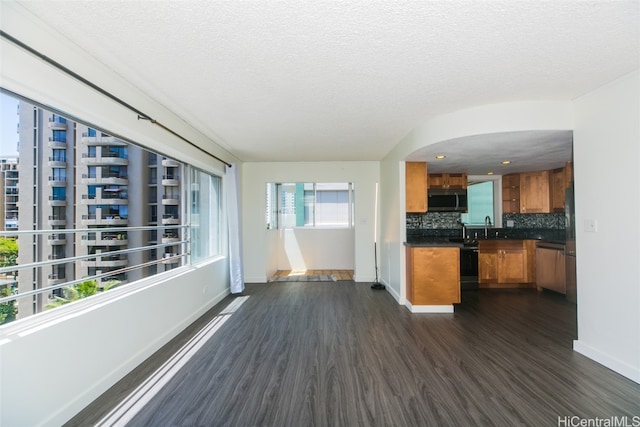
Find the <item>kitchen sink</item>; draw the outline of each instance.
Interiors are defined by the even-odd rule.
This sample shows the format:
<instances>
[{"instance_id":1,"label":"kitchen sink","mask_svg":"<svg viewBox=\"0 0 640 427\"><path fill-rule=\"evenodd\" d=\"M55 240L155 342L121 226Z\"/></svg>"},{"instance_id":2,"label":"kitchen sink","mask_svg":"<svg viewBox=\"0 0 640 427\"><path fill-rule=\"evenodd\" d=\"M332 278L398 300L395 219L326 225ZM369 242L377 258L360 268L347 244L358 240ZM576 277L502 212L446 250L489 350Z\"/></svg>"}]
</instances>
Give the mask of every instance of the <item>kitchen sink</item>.
<instances>
[{"instance_id":1,"label":"kitchen sink","mask_svg":"<svg viewBox=\"0 0 640 427\"><path fill-rule=\"evenodd\" d=\"M456 243L463 244L464 247L477 247L477 240L473 239L457 238L448 238L449 243Z\"/></svg>"}]
</instances>

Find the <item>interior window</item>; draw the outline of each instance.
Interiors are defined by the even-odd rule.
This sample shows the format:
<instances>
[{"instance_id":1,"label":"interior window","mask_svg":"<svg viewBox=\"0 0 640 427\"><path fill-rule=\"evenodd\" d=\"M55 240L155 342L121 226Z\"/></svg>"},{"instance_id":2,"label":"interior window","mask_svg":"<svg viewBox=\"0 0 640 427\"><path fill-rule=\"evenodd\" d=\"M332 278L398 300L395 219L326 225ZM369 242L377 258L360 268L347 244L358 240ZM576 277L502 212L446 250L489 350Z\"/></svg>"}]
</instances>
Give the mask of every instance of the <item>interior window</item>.
<instances>
[{"instance_id":1,"label":"interior window","mask_svg":"<svg viewBox=\"0 0 640 427\"><path fill-rule=\"evenodd\" d=\"M266 187L266 202L265 217L267 225L267 229L276 228L312 227L337 228L353 227L354 183L268 183Z\"/></svg>"},{"instance_id":2,"label":"interior window","mask_svg":"<svg viewBox=\"0 0 640 427\"><path fill-rule=\"evenodd\" d=\"M467 189L468 205L468 212L461 215L461 221L468 225L485 225L485 219L489 217L492 225L495 225L494 192L494 181L485 181L483 182L470 182Z\"/></svg>"}]
</instances>

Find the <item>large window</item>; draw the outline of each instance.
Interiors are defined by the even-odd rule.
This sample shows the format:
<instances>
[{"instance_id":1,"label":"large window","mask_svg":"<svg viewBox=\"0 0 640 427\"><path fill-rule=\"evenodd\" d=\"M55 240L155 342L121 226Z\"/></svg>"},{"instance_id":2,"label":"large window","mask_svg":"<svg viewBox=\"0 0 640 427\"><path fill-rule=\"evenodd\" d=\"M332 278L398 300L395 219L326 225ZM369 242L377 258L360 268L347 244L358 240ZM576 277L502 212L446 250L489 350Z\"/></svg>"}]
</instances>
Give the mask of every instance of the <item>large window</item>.
<instances>
[{"instance_id":1,"label":"large window","mask_svg":"<svg viewBox=\"0 0 640 427\"><path fill-rule=\"evenodd\" d=\"M19 121L18 178L0 184L14 188L17 196L17 227L9 225L0 232L0 239L12 241L16 254L7 257L0 267L0 324L68 304L80 298L126 286L149 276L178 268L191 262L206 260L221 251L221 178L147 150L130 142L94 130L81 123L66 119L31 103L16 100ZM167 160L166 174L170 182L157 181L157 157ZM66 123L68 131L61 131L38 121ZM6 123L3 115L1 125L16 128L16 124ZM65 168L55 162L69 162Z\"/></svg>"},{"instance_id":2,"label":"large window","mask_svg":"<svg viewBox=\"0 0 640 427\"><path fill-rule=\"evenodd\" d=\"M353 227L354 215L353 209L354 203L354 188L352 183L268 183L266 187L266 202L265 217L268 228L318 227L319 228L340 228Z\"/></svg>"},{"instance_id":3,"label":"large window","mask_svg":"<svg viewBox=\"0 0 640 427\"><path fill-rule=\"evenodd\" d=\"M193 262L197 262L207 257L220 252L221 246L220 212L221 186L221 182L220 178L206 173L195 168L191 168L191 205L190 209L191 227L191 257Z\"/></svg>"},{"instance_id":4,"label":"large window","mask_svg":"<svg viewBox=\"0 0 640 427\"><path fill-rule=\"evenodd\" d=\"M461 215L461 220L464 224L472 226L476 225L480 225L484 226L488 217L492 225L495 225L494 188L494 181L484 181L482 182L470 182L467 189L468 207L468 212Z\"/></svg>"}]
</instances>

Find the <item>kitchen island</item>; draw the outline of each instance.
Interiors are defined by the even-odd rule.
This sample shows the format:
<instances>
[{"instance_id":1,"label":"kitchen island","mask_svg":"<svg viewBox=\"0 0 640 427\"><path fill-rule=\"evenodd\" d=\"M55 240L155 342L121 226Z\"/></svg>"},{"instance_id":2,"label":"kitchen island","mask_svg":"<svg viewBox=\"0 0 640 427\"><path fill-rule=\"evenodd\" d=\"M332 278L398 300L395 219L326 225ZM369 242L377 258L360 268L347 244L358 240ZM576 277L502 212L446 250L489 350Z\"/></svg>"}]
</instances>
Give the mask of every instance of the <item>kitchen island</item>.
<instances>
[{"instance_id":1,"label":"kitchen island","mask_svg":"<svg viewBox=\"0 0 640 427\"><path fill-rule=\"evenodd\" d=\"M414 313L453 313L453 304L460 303L460 252L461 244L446 242L426 242L422 243L405 243L406 251L406 286L407 307Z\"/></svg>"}]
</instances>

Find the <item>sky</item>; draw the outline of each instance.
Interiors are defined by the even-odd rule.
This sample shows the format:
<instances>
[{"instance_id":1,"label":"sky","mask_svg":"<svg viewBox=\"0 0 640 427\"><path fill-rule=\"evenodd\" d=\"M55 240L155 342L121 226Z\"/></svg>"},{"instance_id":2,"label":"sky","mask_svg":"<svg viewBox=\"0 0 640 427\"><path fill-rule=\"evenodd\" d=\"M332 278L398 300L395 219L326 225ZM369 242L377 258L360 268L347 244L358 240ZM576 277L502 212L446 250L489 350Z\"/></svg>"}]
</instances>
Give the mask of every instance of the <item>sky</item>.
<instances>
[{"instance_id":1,"label":"sky","mask_svg":"<svg viewBox=\"0 0 640 427\"><path fill-rule=\"evenodd\" d=\"M1 93L0 94L0 156L17 156L17 143L19 139L17 131L18 120L17 109L18 102L16 99Z\"/></svg>"}]
</instances>

